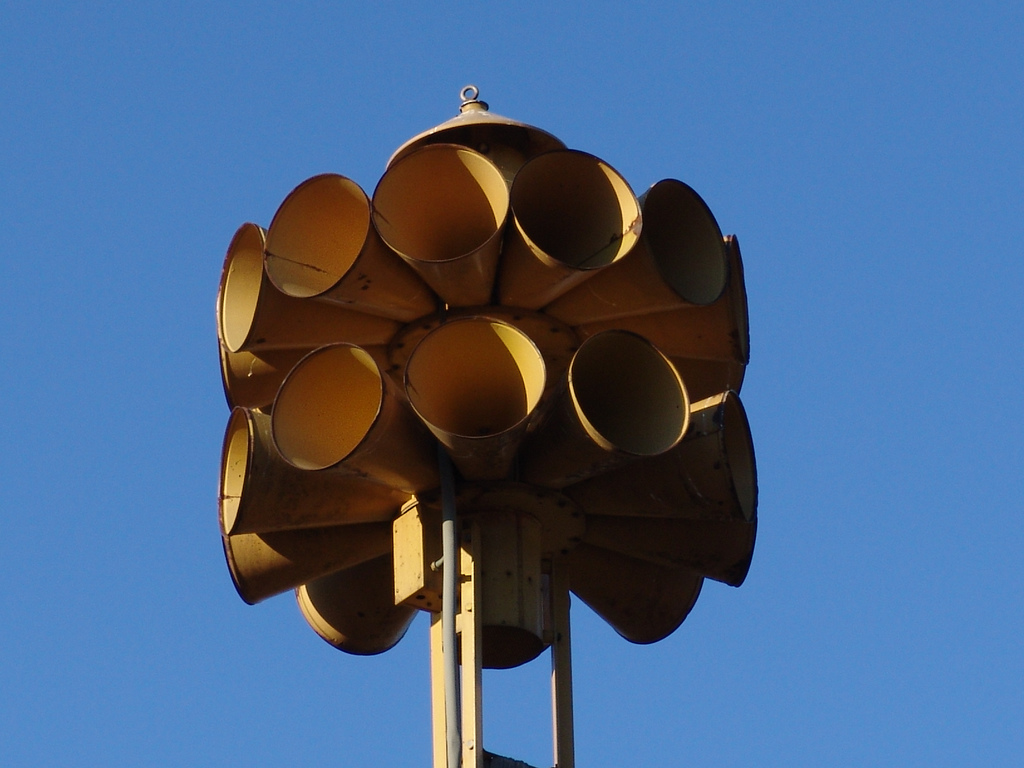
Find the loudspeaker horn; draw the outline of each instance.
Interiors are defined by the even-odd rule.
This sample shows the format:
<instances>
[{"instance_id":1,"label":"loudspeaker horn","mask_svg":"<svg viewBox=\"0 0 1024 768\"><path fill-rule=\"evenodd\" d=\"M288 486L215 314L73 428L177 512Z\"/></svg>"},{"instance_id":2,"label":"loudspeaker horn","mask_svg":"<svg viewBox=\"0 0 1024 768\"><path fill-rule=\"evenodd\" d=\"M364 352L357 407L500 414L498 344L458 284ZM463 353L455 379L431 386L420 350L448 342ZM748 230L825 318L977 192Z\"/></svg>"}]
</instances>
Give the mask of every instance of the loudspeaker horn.
<instances>
[{"instance_id":1,"label":"loudspeaker horn","mask_svg":"<svg viewBox=\"0 0 1024 768\"><path fill-rule=\"evenodd\" d=\"M279 453L291 465L304 470L336 470L365 477L412 494L436 487L439 483L434 442L409 407L397 386L366 351L352 344L334 344L315 350L300 361L286 377L275 400L272 418L273 439Z\"/></svg>"},{"instance_id":2,"label":"loudspeaker horn","mask_svg":"<svg viewBox=\"0 0 1024 768\"><path fill-rule=\"evenodd\" d=\"M545 384L545 368L542 355L526 334L509 324L488 318L465 317L442 324L425 336L410 355L405 373L406 389L412 407L423 422L445 447L464 478L468 480L504 479L509 475L517 449L536 412Z\"/></svg>"},{"instance_id":3,"label":"loudspeaker horn","mask_svg":"<svg viewBox=\"0 0 1024 768\"><path fill-rule=\"evenodd\" d=\"M711 368L720 375L728 376L728 380L721 382L717 390L736 389L742 380L742 369L749 361L749 327L742 261L738 242L734 235L724 239L729 259L729 276L726 289L718 300L708 306L685 306L672 310L578 325L575 330L583 338L614 328L632 331L648 339L673 361L681 360L680 368L685 367L687 361L714 361L728 364Z\"/></svg>"},{"instance_id":4,"label":"loudspeaker horn","mask_svg":"<svg viewBox=\"0 0 1024 768\"><path fill-rule=\"evenodd\" d=\"M381 179L373 195L373 223L384 242L401 257L450 307L489 304L509 205L509 190L498 168L482 154L468 148L450 144L433 144L412 152L390 166Z\"/></svg>"},{"instance_id":5,"label":"loudspeaker horn","mask_svg":"<svg viewBox=\"0 0 1024 768\"><path fill-rule=\"evenodd\" d=\"M305 584L296 590L296 598L303 617L320 637L339 650L358 655L375 655L390 649L402 639L416 614L416 609L405 605L395 605L392 558L389 554Z\"/></svg>"},{"instance_id":6,"label":"loudspeaker horn","mask_svg":"<svg viewBox=\"0 0 1024 768\"><path fill-rule=\"evenodd\" d=\"M236 407L230 415L222 450L219 506L221 529L224 534L253 533L348 524L390 521L411 495L357 476L300 470L284 461L274 447L271 435L271 416L258 412Z\"/></svg>"},{"instance_id":7,"label":"loudspeaker horn","mask_svg":"<svg viewBox=\"0 0 1024 768\"><path fill-rule=\"evenodd\" d=\"M436 310L436 299L428 288L380 239L371 222L371 206L366 194L354 181L337 174L324 174L307 179L287 196L274 216L267 235L266 252L266 269L270 279L283 293L293 297L310 298L346 305L359 311L407 322Z\"/></svg>"},{"instance_id":8,"label":"loudspeaker horn","mask_svg":"<svg viewBox=\"0 0 1024 768\"><path fill-rule=\"evenodd\" d=\"M655 518L640 520L634 517L614 517L589 514L586 519L586 531L581 540L589 544L647 561L670 567L685 567L703 576L737 587L744 582L751 563L756 537L756 521L671 518Z\"/></svg>"},{"instance_id":9,"label":"loudspeaker horn","mask_svg":"<svg viewBox=\"0 0 1024 768\"><path fill-rule=\"evenodd\" d=\"M254 604L310 581L389 553L392 545L391 522L385 522L261 533L245 533L222 537L225 555L233 582L240 597L248 604Z\"/></svg>"},{"instance_id":10,"label":"loudspeaker horn","mask_svg":"<svg viewBox=\"0 0 1024 768\"><path fill-rule=\"evenodd\" d=\"M720 297L727 283L728 258L721 231L710 209L694 190L680 180L666 179L654 184L640 199L643 226L638 245L625 256L545 308L545 312L573 326L585 323L664 311L684 306L712 304Z\"/></svg>"},{"instance_id":11,"label":"loudspeaker horn","mask_svg":"<svg viewBox=\"0 0 1024 768\"><path fill-rule=\"evenodd\" d=\"M638 201L627 183L613 168L594 156L575 150L557 150L534 157L520 169L512 185L510 199L513 223L508 228L498 283L498 293L501 305L537 309L543 307L602 269L620 259L634 247L640 235L641 217Z\"/></svg>"},{"instance_id":12,"label":"loudspeaker horn","mask_svg":"<svg viewBox=\"0 0 1024 768\"><path fill-rule=\"evenodd\" d=\"M668 636L681 625L698 599L704 578L685 568L672 568L626 556L618 553L581 543L563 559L569 575L570 590L607 622L624 638L638 644L654 643Z\"/></svg>"},{"instance_id":13,"label":"loudspeaker horn","mask_svg":"<svg viewBox=\"0 0 1024 768\"><path fill-rule=\"evenodd\" d=\"M738 395L732 391L693 404L691 415L691 426L684 440L674 449L661 455L583 482L566 489L565 493L589 515L698 519L749 522L756 518L757 496L756 465L748 421Z\"/></svg>"},{"instance_id":14,"label":"loudspeaker horn","mask_svg":"<svg viewBox=\"0 0 1024 768\"><path fill-rule=\"evenodd\" d=\"M340 340L369 345L386 345L401 326L395 321L339 307L286 296L272 285L265 272L263 255L266 233L255 224L246 223L236 232L226 255L218 295L217 314L220 339L230 352L302 348L308 349Z\"/></svg>"},{"instance_id":15,"label":"loudspeaker horn","mask_svg":"<svg viewBox=\"0 0 1024 768\"><path fill-rule=\"evenodd\" d=\"M582 344L571 361L561 389L547 418L523 447L520 469L522 479L528 483L554 488L562 488L629 462L663 453L679 443L687 429L690 411L686 387L671 362L646 340L634 334L620 331L607 331L592 337Z\"/></svg>"}]
</instances>

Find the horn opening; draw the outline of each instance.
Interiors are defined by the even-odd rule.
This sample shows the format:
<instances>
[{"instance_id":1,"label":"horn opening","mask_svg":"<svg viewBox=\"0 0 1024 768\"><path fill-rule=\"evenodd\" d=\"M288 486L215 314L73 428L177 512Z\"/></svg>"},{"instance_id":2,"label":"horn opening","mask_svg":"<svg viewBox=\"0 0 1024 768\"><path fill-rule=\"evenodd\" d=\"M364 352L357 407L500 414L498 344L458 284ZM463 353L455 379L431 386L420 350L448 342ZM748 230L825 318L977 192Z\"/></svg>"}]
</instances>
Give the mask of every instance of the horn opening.
<instances>
[{"instance_id":1,"label":"horn opening","mask_svg":"<svg viewBox=\"0 0 1024 768\"><path fill-rule=\"evenodd\" d=\"M531 437L522 452L521 473L525 482L552 487L565 487L641 458L655 456L669 450L683 438L689 422L689 401L686 388L671 362L646 340L628 332L608 331L588 339L573 356L562 388L546 421Z\"/></svg>"},{"instance_id":2,"label":"horn opening","mask_svg":"<svg viewBox=\"0 0 1024 768\"><path fill-rule=\"evenodd\" d=\"M488 303L498 259L501 236L509 206L508 187L498 168L488 159L474 150L453 145L439 144L423 147L404 157L389 168L380 181L373 195L373 223L384 242L401 257L450 305L462 306Z\"/></svg>"},{"instance_id":3,"label":"horn opening","mask_svg":"<svg viewBox=\"0 0 1024 768\"><path fill-rule=\"evenodd\" d=\"M263 252L265 241L265 231L255 224L245 223L237 230L229 246L225 260L218 300L218 323L222 340L230 352L237 352L243 348L249 339L256 315L258 301L264 281Z\"/></svg>"},{"instance_id":4,"label":"horn opening","mask_svg":"<svg viewBox=\"0 0 1024 768\"><path fill-rule=\"evenodd\" d=\"M450 452L455 463L468 479L503 477L509 471L517 445L544 391L545 369L543 358L536 346L523 332L506 323L485 318L469 317L443 324L423 338L410 356L406 371L406 388L412 408Z\"/></svg>"},{"instance_id":5,"label":"horn opening","mask_svg":"<svg viewBox=\"0 0 1024 768\"><path fill-rule=\"evenodd\" d=\"M727 255L721 230L709 208L695 191L681 181L666 179L652 186L642 201L644 221L644 240L665 282L683 299L695 305L707 305L717 300L725 288L728 275Z\"/></svg>"},{"instance_id":6,"label":"horn opening","mask_svg":"<svg viewBox=\"0 0 1024 768\"><path fill-rule=\"evenodd\" d=\"M261 412L236 407L229 420L222 455L220 494L220 517L222 532L228 535L240 533L263 533L284 530L388 521L409 497L407 493L353 474L308 472L286 462L274 447L271 434L271 417Z\"/></svg>"},{"instance_id":7,"label":"horn opening","mask_svg":"<svg viewBox=\"0 0 1024 768\"><path fill-rule=\"evenodd\" d=\"M370 206L364 191L352 180L336 174L322 174L306 180L286 197L273 218L267 238L267 273L273 283L283 292L290 296L306 298L317 296L329 290L350 270L363 247L370 227Z\"/></svg>"},{"instance_id":8,"label":"horn opening","mask_svg":"<svg viewBox=\"0 0 1024 768\"><path fill-rule=\"evenodd\" d=\"M608 449L614 447L638 456L649 456L663 453L678 442L686 430L689 410L686 390L680 378L666 358L641 337L621 332L608 332L594 337L581 346L569 368L569 388L581 420L594 439Z\"/></svg>"},{"instance_id":9,"label":"horn opening","mask_svg":"<svg viewBox=\"0 0 1024 768\"><path fill-rule=\"evenodd\" d=\"M514 224L506 245L499 285L501 304L536 309L544 306L599 269L615 262L633 248L639 236L641 216L638 201L627 183L615 170L594 156L574 150L560 150L538 155L521 168L512 185L510 201Z\"/></svg>"},{"instance_id":10,"label":"horn opening","mask_svg":"<svg viewBox=\"0 0 1024 768\"><path fill-rule=\"evenodd\" d=\"M342 461L353 452L366 436L380 412L384 394L383 378L376 364L366 351L352 345L340 344L322 348L304 358L285 379L275 401L273 420L274 441L283 458L297 468L316 470L332 466Z\"/></svg>"}]
</instances>

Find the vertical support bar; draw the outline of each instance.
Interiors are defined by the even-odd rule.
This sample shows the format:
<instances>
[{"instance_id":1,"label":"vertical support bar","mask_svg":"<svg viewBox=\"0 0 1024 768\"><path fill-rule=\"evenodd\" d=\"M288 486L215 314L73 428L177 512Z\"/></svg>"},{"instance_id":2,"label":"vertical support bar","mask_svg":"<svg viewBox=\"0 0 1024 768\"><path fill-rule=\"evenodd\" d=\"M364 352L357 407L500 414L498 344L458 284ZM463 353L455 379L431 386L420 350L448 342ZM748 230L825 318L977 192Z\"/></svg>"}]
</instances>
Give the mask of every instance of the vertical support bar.
<instances>
[{"instance_id":1,"label":"vertical support bar","mask_svg":"<svg viewBox=\"0 0 1024 768\"><path fill-rule=\"evenodd\" d=\"M481 598L481 560L481 538L479 524L474 520L464 532L461 560L461 591L462 705L463 768L484 768L484 752L482 740L483 721L482 712L482 649Z\"/></svg>"},{"instance_id":2,"label":"vertical support bar","mask_svg":"<svg viewBox=\"0 0 1024 768\"><path fill-rule=\"evenodd\" d=\"M444 698L447 768L459 768L459 757L462 740L459 729L459 694L456 616L458 578L461 566L458 551L458 530L456 522L454 475L451 461L443 445L439 441L437 445L442 503L442 577L441 645L443 649L443 666Z\"/></svg>"},{"instance_id":3,"label":"vertical support bar","mask_svg":"<svg viewBox=\"0 0 1024 768\"><path fill-rule=\"evenodd\" d=\"M555 768L574 768L574 743L570 619L570 595L564 566L556 559L552 564L550 579L550 592L552 623L552 642L551 646L552 674L553 745Z\"/></svg>"},{"instance_id":4,"label":"vertical support bar","mask_svg":"<svg viewBox=\"0 0 1024 768\"><path fill-rule=\"evenodd\" d=\"M446 701L444 682L445 673L444 664L442 632L443 627L441 613L430 613L430 640L431 715L433 738L433 768L448 768L447 742Z\"/></svg>"}]
</instances>

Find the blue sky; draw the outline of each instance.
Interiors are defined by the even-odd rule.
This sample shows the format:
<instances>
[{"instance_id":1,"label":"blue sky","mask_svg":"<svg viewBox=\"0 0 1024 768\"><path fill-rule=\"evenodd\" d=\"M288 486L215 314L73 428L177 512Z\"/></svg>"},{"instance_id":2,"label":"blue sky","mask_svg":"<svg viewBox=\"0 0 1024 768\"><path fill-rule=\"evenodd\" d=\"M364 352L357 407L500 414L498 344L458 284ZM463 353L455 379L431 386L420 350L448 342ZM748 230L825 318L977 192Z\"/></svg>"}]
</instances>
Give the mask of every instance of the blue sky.
<instances>
[{"instance_id":1,"label":"blue sky","mask_svg":"<svg viewBox=\"0 0 1024 768\"><path fill-rule=\"evenodd\" d=\"M310 632L287 594L251 608L237 598L223 561L215 518L219 457L226 416L217 363L213 302L224 252L238 224L267 224L284 196L309 175L337 171L372 190L394 148L456 113L460 87L474 82L495 112L533 124L611 163L639 192L666 176L690 183L743 246L753 354L741 395L755 436L760 492L758 541L750 576L738 590L711 581L679 631L655 646L631 646L578 602L573 607L577 756L579 766L659 764L699 766L1012 765L1021 760L1024 672L1020 518L1023 477L1021 378L1024 213L1024 11L1014 3L592 3L585 4L231 3L210 0L161 4L20 2L0 8L0 221L5 254L0 289L0 756L11 766L428 765L430 753L427 627L421 619L394 650L373 659L342 655ZM550 764L548 672L545 657L521 669L485 675L486 748L542 766Z\"/></svg>"}]
</instances>

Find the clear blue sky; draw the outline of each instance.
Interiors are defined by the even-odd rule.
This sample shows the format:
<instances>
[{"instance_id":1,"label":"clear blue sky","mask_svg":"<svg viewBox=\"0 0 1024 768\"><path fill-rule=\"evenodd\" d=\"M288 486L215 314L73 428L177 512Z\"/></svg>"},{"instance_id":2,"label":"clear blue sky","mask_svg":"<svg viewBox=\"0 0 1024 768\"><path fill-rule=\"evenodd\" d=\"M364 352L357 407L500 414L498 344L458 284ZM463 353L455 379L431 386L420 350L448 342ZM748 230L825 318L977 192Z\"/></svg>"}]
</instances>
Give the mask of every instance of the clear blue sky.
<instances>
[{"instance_id":1,"label":"clear blue sky","mask_svg":"<svg viewBox=\"0 0 1024 768\"><path fill-rule=\"evenodd\" d=\"M217 365L213 302L224 252L238 224L267 224L284 195L309 175L338 171L372 190L391 152L408 138L456 114L460 87L474 82L495 112L531 123L613 164L638 191L667 176L690 183L744 248L753 353L742 395L753 428L760 480L759 535L750 576L739 590L709 581L692 615L674 635L654 646L631 646L577 602L573 608L578 762L579 766L1010 766L1024 758L1024 578L1021 574L1024 416L1020 396L1024 342L1024 9L1012 2L720 3L203 3L11 2L0 9L0 571L0 763L11 766L426 766L430 757L427 627L421 619L394 650L373 659L340 654L309 631L288 594L249 608L235 595L221 553L215 514L219 455L227 415ZM485 676L487 748L542 766L551 764L546 657L524 668Z\"/></svg>"}]
</instances>

